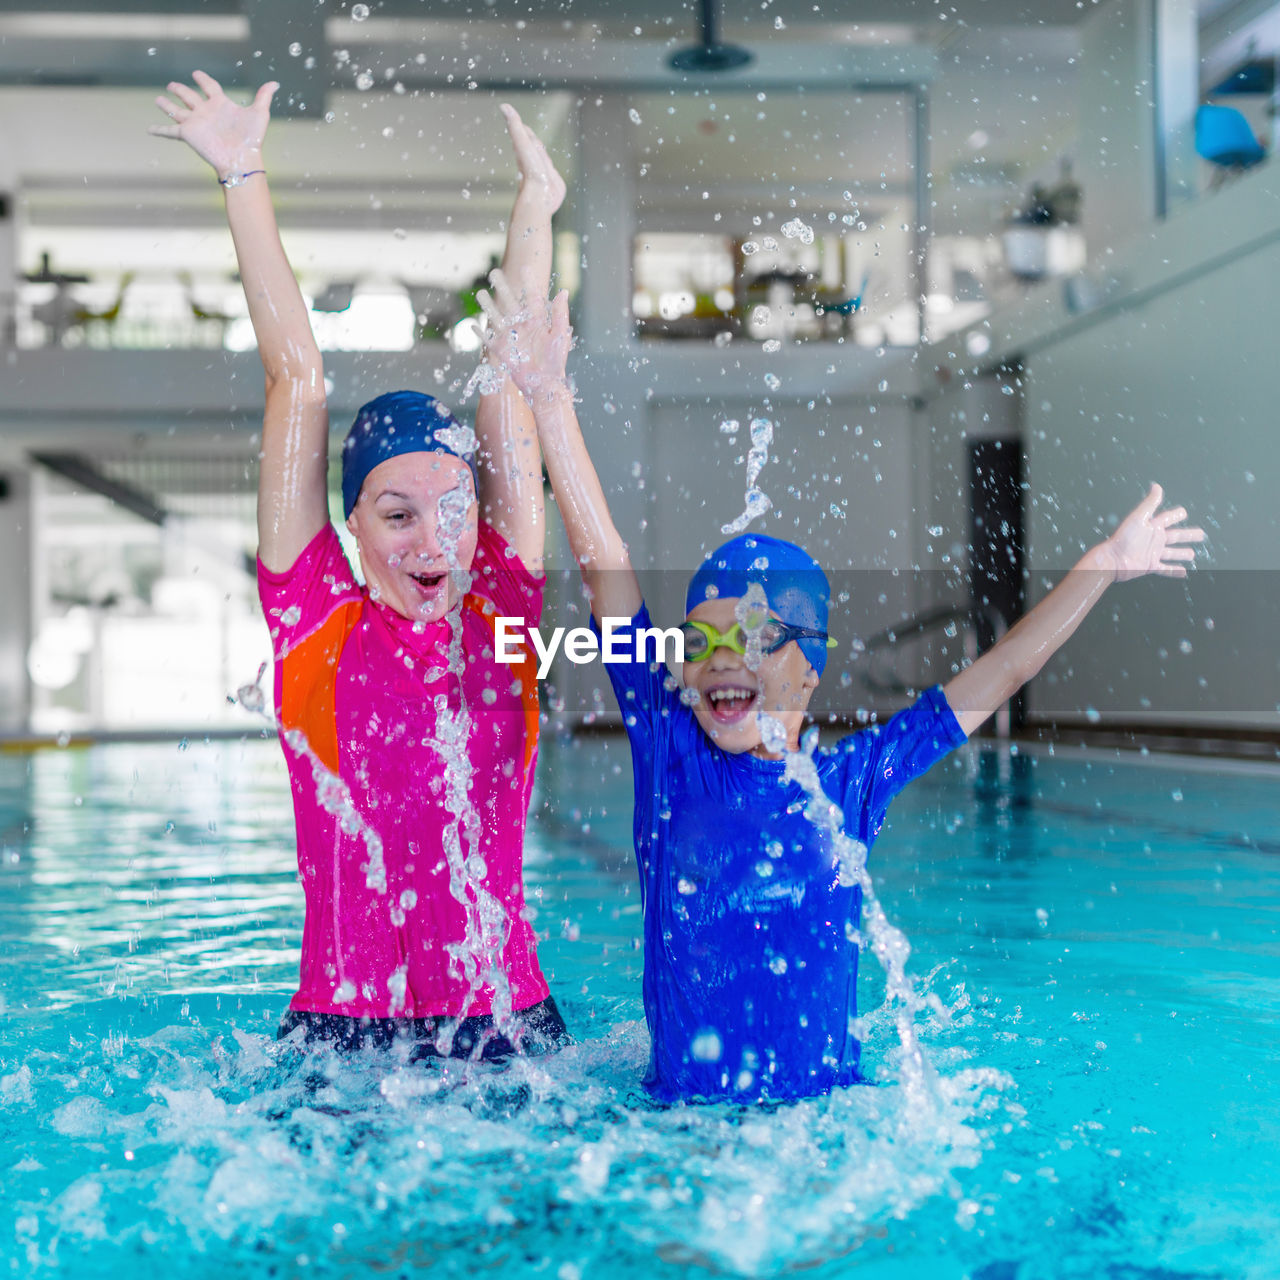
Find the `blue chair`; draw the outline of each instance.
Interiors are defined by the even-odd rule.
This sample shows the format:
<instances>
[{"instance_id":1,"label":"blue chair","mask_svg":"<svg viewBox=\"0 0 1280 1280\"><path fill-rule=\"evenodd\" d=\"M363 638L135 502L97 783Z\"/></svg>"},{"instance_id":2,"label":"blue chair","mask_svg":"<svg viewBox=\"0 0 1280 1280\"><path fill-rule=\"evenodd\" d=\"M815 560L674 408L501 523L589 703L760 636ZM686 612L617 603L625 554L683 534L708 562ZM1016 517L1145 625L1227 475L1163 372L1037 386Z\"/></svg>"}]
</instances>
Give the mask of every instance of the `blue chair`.
<instances>
[{"instance_id":1,"label":"blue chair","mask_svg":"<svg viewBox=\"0 0 1280 1280\"><path fill-rule=\"evenodd\" d=\"M1197 153L1213 164L1230 169L1248 169L1265 159L1266 151L1258 141L1243 114L1235 108L1205 103L1198 108L1195 120L1195 142Z\"/></svg>"}]
</instances>

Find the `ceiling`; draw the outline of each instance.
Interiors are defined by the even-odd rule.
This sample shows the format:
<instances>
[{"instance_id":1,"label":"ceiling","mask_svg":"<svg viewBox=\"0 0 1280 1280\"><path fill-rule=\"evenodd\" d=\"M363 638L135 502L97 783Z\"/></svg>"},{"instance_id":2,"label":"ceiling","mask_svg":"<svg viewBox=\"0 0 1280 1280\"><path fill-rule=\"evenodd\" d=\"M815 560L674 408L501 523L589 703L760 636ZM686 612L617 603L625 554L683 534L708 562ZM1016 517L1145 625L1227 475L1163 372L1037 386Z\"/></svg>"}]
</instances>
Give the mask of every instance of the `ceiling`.
<instances>
[{"instance_id":1,"label":"ceiling","mask_svg":"<svg viewBox=\"0 0 1280 1280\"><path fill-rule=\"evenodd\" d=\"M988 225L1016 201L1029 181L1050 174L1074 146L1080 22L1097 9L1097 0L764 0L727 7L719 36L755 52L755 67L734 75L685 78L667 69L669 52L695 42L697 0L654 0L622 10L616 0L368 0L366 17L348 0L98 0L48 0L37 8L0 0L0 120L22 124L0 130L0 189L21 190L26 226L64 237L81 259L63 266L92 272L95 243L109 261L120 256L112 237L183 228L183 252L226 266L220 203L201 163L185 149L148 136L146 125L162 120L151 100L164 83L201 65L240 91L274 75L291 84L296 115L277 111L267 149L283 223L320 233L497 229L512 192L512 168L496 102L515 101L573 178L576 114L593 110L592 89L623 94L632 108L630 135L641 206L659 220L676 210L811 196L813 206L839 207L842 191L878 192L882 207L905 202L912 180L910 84L927 84L934 229L946 234ZM1221 27L1258 9L1260 0L1203 0L1204 15ZM36 238L27 235L23 253L36 253Z\"/></svg>"}]
</instances>

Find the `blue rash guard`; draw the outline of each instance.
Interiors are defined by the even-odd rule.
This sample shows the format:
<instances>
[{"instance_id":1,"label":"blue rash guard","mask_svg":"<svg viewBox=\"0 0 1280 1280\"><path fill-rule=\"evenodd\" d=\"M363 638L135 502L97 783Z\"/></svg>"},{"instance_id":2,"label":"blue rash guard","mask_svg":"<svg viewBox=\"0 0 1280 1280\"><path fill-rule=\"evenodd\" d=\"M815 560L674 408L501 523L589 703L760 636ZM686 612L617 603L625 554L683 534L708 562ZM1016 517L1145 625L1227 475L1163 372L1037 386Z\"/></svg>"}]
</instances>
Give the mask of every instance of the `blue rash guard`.
<instances>
[{"instance_id":1,"label":"blue rash guard","mask_svg":"<svg viewBox=\"0 0 1280 1280\"><path fill-rule=\"evenodd\" d=\"M783 781L784 762L722 751L706 736L660 663L606 662L631 744L635 793L634 840L641 884L645 939L643 997L653 1047L644 1085L660 1101L701 1098L746 1102L817 1095L858 1081L860 1046L848 1027L855 1015L861 889L839 885L831 840L804 817L806 797L799 785ZM845 833L871 847L893 796L966 738L938 687L886 723L855 734L814 755L823 789L843 809ZM643 606L630 629L652 625Z\"/></svg>"}]
</instances>

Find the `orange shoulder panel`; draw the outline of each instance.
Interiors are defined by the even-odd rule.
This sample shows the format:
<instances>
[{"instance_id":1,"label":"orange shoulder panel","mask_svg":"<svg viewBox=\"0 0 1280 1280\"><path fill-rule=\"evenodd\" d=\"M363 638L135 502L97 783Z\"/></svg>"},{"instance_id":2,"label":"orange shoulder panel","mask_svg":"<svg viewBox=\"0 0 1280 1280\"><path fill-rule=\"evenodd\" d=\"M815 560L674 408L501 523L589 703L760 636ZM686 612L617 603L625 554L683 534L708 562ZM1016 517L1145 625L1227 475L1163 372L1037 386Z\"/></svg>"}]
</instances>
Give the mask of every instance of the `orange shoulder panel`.
<instances>
[{"instance_id":1,"label":"orange shoulder panel","mask_svg":"<svg viewBox=\"0 0 1280 1280\"><path fill-rule=\"evenodd\" d=\"M335 610L316 631L290 650L283 658L280 717L283 730L300 730L317 758L336 776L339 772L339 754L335 705L336 666L347 638L359 620L362 602L354 599Z\"/></svg>"}]
</instances>

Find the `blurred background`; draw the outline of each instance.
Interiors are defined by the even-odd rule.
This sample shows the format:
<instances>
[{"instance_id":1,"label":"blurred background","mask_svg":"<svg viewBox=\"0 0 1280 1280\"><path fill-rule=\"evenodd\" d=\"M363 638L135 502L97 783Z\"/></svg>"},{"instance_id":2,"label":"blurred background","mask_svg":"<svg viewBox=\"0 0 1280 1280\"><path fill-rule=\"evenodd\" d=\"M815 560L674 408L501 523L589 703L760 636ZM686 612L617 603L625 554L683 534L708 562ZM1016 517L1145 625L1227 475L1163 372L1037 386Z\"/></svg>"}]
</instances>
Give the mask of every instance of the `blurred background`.
<instances>
[{"instance_id":1,"label":"blurred background","mask_svg":"<svg viewBox=\"0 0 1280 1280\"><path fill-rule=\"evenodd\" d=\"M578 343L573 365L587 438L658 615L675 622L686 576L744 507L751 422L770 424L769 454L757 482L772 506L750 527L802 540L834 573L838 649L822 688L822 714L852 723L890 710L995 636L1157 479L1211 531L1207 569L1186 586L1143 582L1115 596L1013 711L1029 728L1156 728L1268 739L1280 730L1276 584L1280 453L1271 442L1272 342L1280 331L1280 181L1272 164L1280 6L1261 0L861 0L772 0L744 9L653 0L624 17L603 0L551 3L58 0L0 7L0 729L5 738L240 732L259 724L236 698L270 656L250 570L262 380L215 181L188 149L148 136L156 92L199 66L243 96L269 77L282 81L266 155L283 234L326 358L336 446L356 407L382 390L419 386L458 407L480 345L475 291L501 252L515 176L497 103L511 100L547 142L570 185L557 225L557 278L571 293ZM598 668L559 667L546 704L564 728L617 721ZM582 605L558 544L549 617L572 625Z\"/></svg>"}]
</instances>

